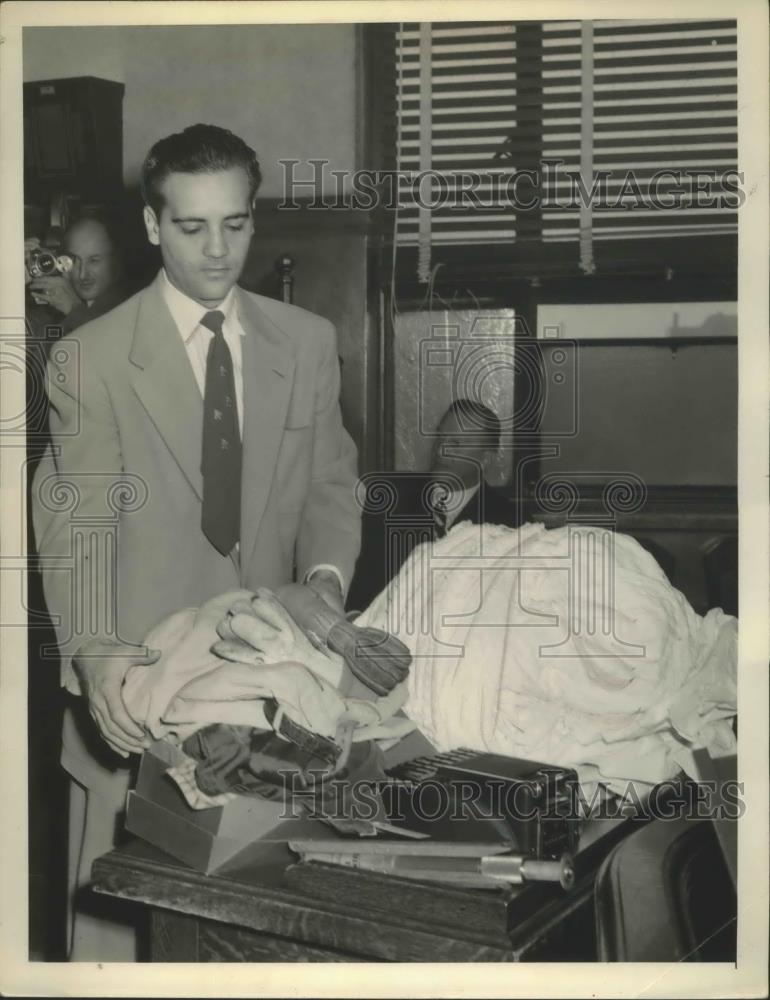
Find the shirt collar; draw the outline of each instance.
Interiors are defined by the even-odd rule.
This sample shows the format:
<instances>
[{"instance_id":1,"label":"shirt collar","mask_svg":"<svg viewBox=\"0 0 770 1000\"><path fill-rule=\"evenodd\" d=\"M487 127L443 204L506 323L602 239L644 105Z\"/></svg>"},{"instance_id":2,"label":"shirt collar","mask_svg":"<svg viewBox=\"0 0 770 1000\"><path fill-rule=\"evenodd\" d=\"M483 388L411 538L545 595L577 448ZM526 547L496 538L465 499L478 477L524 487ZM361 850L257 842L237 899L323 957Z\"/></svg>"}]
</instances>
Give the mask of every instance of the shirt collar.
<instances>
[{"instance_id":1,"label":"shirt collar","mask_svg":"<svg viewBox=\"0 0 770 1000\"><path fill-rule=\"evenodd\" d=\"M210 311L188 296L171 283L164 268L162 272L163 279L162 290L164 298L179 331L185 343L189 342L206 312ZM215 308L225 314L224 326L227 326L230 318L235 312L235 286L232 286L225 299Z\"/></svg>"}]
</instances>

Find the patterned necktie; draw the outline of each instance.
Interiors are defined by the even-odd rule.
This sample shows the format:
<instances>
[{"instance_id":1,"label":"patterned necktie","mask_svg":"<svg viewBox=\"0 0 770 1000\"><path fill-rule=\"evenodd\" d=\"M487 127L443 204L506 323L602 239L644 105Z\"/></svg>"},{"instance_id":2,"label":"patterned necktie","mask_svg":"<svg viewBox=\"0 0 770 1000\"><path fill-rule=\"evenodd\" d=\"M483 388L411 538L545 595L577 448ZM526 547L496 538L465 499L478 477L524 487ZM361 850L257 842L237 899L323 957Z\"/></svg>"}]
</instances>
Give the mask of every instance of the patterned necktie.
<instances>
[{"instance_id":1,"label":"patterned necktie","mask_svg":"<svg viewBox=\"0 0 770 1000\"><path fill-rule=\"evenodd\" d=\"M215 548L223 555L228 555L240 537L241 448L232 359L222 332L224 314L218 310L206 313L199 323L214 333L208 348L205 382L201 469L203 480L202 530Z\"/></svg>"}]
</instances>

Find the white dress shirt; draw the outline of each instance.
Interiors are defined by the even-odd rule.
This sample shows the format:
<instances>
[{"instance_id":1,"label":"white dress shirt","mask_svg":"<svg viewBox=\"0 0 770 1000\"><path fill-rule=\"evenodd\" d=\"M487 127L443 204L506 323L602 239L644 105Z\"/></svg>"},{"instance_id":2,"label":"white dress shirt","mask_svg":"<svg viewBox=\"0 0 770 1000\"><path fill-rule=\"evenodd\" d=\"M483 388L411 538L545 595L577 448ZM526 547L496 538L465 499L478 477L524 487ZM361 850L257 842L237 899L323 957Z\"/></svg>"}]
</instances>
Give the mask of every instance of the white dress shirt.
<instances>
[{"instance_id":1,"label":"white dress shirt","mask_svg":"<svg viewBox=\"0 0 770 1000\"><path fill-rule=\"evenodd\" d=\"M201 396L205 396L205 382L207 355L213 332L201 324L201 319L210 310L202 306L173 285L163 268L162 292L166 303L184 344ZM240 433L243 439L244 386L243 382L242 339L245 334L238 312L234 285L223 301L215 308L225 315L222 328L224 338L229 348L232 361L236 400ZM320 570L330 570L338 578L343 594L345 590L345 583L338 567L326 564L311 567L302 582L308 582L312 575Z\"/></svg>"}]
</instances>

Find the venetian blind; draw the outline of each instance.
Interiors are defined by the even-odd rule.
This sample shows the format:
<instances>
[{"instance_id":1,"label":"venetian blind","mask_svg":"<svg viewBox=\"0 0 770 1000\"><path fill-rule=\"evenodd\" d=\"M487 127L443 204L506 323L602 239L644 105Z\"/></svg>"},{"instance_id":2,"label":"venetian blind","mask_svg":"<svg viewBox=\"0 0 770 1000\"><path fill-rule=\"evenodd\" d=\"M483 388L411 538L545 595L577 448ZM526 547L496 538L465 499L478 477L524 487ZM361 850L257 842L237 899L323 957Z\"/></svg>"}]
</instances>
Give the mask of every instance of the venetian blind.
<instances>
[{"instance_id":1,"label":"venetian blind","mask_svg":"<svg viewBox=\"0 0 770 1000\"><path fill-rule=\"evenodd\" d=\"M591 271L594 241L718 235L737 231L737 45L735 20L603 20L597 21L418 23L399 25L396 31L396 125L400 202L397 224L397 244L422 247L422 278L437 247L510 242L573 243L584 270ZM531 189L517 184L514 198L500 178L535 170L537 178ZM590 206L581 205L579 182L594 195ZM456 196L473 183L476 198ZM413 179L422 174L426 178L418 189Z\"/></svg>"}]
</instances>

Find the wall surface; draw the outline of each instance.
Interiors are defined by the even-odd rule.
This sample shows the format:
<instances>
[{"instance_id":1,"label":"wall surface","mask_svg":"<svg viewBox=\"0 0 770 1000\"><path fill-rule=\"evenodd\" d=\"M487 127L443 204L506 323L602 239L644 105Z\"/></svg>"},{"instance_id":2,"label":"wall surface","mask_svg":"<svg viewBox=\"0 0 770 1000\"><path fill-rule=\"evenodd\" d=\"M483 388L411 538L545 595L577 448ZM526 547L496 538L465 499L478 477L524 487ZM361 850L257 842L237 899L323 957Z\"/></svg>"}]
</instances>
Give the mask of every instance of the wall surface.
<instances>
[{"instance_id":1,"label":"wall surface","mask_svg":"<svg viewBox=\"0 0 770 1000\"><path fill-rule=\"evenodd\" d=\"M678 486L734 486L737 482L737 344L682 343L677 347L654 345L605 345L598 343L579 347L579 365L576 386L548 392L541 425L551 443L559 447L559 456L542 462L542 474L580 470L584 474L596 473L632 472L649 485Z\"/></svg>"},{"instance_id":2,"label":"wall surface","mask_svg":"<svg viewBox=\"0 0 770 1000\"><path fill-rule=\"evenodd\" d=\"M24 81L92 75L124 83L124 181L135 185L141 161L154 140L196 122L209 122L229 127L255 148L262 164L264 179L260 197L275 198L283 196L283 171L277 160L327 158L330 169L350 170L355 166L356 132L355 25L317 25L167 26L67 28L29 28L24 31ZM310 177L310 168L299 166L297 177ZM323 190L332 191L331 175L327 174Z\"/></svg>"}]
</instances>

